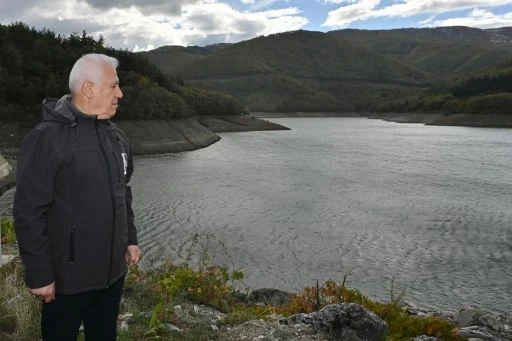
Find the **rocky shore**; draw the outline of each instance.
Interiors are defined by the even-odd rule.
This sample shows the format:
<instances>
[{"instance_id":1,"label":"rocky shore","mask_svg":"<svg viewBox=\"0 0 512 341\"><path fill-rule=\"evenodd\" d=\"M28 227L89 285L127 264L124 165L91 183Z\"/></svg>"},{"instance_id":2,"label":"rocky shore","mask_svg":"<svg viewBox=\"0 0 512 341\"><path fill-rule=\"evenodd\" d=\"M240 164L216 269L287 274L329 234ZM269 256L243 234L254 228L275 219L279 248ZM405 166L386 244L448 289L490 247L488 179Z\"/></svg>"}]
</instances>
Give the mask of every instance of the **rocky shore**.
<instances>
[{"instance_id":1,"label":"rocky shore","mask_svg":"<svg viewBox=\"0 0 512 341\"><path fill-rule=\"evenodd\" d=\"M322 340L373 341L382 340L388 324L375 314L360 305L351 303L340 303L328 305L317 311L307 314L303 313L286 317L271 314L270 318L256 320L252 319L234 327L226 327L219 323L227 315L211 306L187 303L174 306L173 313L181 320L193 325L198 324L208 325L226 341L251 340L285 341L314 340ZM413 303L401 302L402 307L409 316L421 318L436 317L449 322L455 326L453 333L471 341L512 341L512 315L493 315L480 310L469 307L463 308L456 312L441 312L429 311L416 307ZM291 294L286 292L274 289L258 289L252 291L247 298L247 302L266 307L273 308L284 305L289 302ZM122 329L129 330L133 313L126 313L120 317ZM437 337L424 335L411 338L403 339L413 341L439 341ZM184 333L181 329L174 325L166 324L170 333ZM140 314L149 316L150 312Z\"/></svg>"},{"instance_id":2,"label":"rocky shore","mask_svg":"<svg viewBox=\"0 0 512 341\"><path fill-rule=\"evenodd\" d=\"M259 131L270 130L286 130L290 128L251 116L195 116L190 118L162 120L120 120L115 123L125 131L131 142L134 155L142 155L183 152L207 147L221 139L216 133L227 132ZM0 122L0 195L15 184L16 155L22 139L34 125L23 122Z\"/></svg>"},{"instance_id":3,"label":"rocky shore","mask_svg":"<svg viewBox=\"0 0 512 341\"><path fill-rule=\"evenodd\" d=\"M221 139L216 133L221 132L231 132L273 130L287 130L287 127L250 116L195 116L190 118L159 120L119 120L114 122L127 133L132 145L134 155L147 154L173 153L193 150L206 147ZM9 160L14 159L22 139L33 125L22 122L0 122L0 153Z\"/></svg>"}]
</instances>

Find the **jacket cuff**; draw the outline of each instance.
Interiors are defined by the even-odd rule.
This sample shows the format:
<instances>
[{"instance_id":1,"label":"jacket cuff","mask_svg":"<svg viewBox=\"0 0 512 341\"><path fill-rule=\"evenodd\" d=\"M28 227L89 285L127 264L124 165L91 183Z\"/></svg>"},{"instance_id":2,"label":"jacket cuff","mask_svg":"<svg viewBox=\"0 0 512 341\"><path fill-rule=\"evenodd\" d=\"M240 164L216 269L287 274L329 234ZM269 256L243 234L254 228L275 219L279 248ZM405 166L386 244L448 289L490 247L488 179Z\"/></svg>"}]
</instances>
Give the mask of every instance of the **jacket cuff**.
<instances>
[{"instance_id":1,"label":"jacket cuff","mask_svg":"<svg viewBox=\"0 0 512 341\"><path fill-rule=\"evenodd\" d=\"M26 268L26 274L25 278L27 286L31 289L36 289L44 287L49 285L55 281L53 273L50 269L33 269L35 268L30 269Z\"/></svg>"},{"instance_id":2,"label":"jacket cuff","mask_svg":"<svg viewBox=\"0 0 512 341\"><path fill-rule=\"evenodd\" d=\"M138 245L138 240L137 236L129 233L128 236L128 245Z\"/></svg>"}]
</instances>

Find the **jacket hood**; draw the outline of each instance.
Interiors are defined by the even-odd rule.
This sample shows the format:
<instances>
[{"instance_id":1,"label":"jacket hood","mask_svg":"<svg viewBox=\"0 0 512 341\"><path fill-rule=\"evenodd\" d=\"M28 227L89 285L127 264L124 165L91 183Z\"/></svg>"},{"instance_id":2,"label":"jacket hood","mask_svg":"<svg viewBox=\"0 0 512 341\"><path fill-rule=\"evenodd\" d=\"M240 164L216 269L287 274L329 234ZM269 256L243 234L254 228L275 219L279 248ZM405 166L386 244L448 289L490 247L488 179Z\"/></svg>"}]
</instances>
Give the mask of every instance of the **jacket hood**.
<instances>
[{"instance_id":1,"label":"jacket hood","mask_svg":"<svg viewBox=\"0 0 512 341\"><path fill-rule=\"evenodd\" d=\"M49 121L58 122L69 124L73 125L76 121L77 118L90 119L96 119L96 116L87 115L81 112L71 101L71 95L65 95L59 99L52 98L48 98L43 101L42 106L43 110L42 117L43 122Z\"/></svg>"}]
</instances>

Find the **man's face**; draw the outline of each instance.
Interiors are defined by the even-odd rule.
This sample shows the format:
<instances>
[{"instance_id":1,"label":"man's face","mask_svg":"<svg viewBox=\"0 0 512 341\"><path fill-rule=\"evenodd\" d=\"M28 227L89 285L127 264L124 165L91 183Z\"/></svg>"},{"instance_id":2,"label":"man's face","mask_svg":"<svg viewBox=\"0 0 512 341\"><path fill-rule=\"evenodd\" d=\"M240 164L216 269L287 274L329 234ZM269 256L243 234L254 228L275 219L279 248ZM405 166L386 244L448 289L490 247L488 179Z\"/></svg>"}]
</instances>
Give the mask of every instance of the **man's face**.
<instances>
[{"instance_id":1,"label":"man's face","mask_svg":"<svg viewBox=\"0 0 512 341\"><path fill-rule=\"evenodd\" d=\"M99 119L109 119L115 115L118 105L118 101L124 96L119 86L119 80L115 68L108 64L103 64L103 77L99 84L93 84L93 91L94 94L91 102L93 114L97 115Z\"/></svg>"}]
</instances>

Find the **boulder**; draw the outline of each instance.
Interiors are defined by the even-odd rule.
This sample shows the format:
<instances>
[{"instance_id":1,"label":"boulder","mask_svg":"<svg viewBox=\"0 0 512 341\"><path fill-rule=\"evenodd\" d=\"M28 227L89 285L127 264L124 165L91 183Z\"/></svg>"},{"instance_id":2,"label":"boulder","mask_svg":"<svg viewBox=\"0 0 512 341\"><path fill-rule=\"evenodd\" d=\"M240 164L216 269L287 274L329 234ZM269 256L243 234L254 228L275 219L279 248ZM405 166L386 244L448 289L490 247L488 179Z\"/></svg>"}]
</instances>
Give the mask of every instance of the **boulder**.
<instances>
[{"instance_id":1,"label":"boulder","mask_svg":"<svg viewBox=\"0 0 512 341\"><path fill-rule=\"evenodd\" d=\"M4 178L5 176L9 175L12 170L12 169L9 163L0 155L0 179Z\"/></svg>"},{"instance_id":2,"label":"boulder","mask_svg":"<svg viewBox=\"0 0 512 341\"><path fill-rule=\"evenodd\" d=\"M326 306L319 311L308 314L301 314L293 315L287 319L286 323L295 324L299 323L311 325L316 329L335 337L345 340L351 340L356 341L363 340L370 341L380 339L385 333L387 329L387 323L375 314L359 305L351 303L341 303Z\"/></svg>"},{"instance_id":3,"label":"boulder","mask_svg":"<svg viewBox=\"0 0 512 341\"><path fill-rule=\"evenodd\" d=\"M464 307L457 312L453 318L452 322L459 327L467 327L471 326L480 325L479 318L486 314L482 311L478 310L471 307Z\"/></svg>"},{"instance_id":4,"label":"boulder","mask_svg":"<svg viewBox=\"0 0 512 341\"><path fill-rule=\"evenodd\" d=\"M281 290L269 288L264 288L258 289L252 291L249 296L249 301L257 304L277 306L281 306L285 305L291 301L291 294L287 292Z\"/></svg>"}]
</instances>

